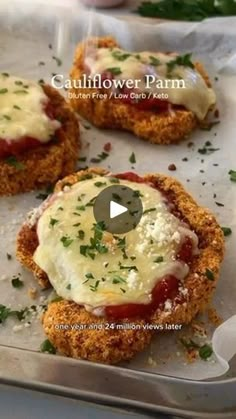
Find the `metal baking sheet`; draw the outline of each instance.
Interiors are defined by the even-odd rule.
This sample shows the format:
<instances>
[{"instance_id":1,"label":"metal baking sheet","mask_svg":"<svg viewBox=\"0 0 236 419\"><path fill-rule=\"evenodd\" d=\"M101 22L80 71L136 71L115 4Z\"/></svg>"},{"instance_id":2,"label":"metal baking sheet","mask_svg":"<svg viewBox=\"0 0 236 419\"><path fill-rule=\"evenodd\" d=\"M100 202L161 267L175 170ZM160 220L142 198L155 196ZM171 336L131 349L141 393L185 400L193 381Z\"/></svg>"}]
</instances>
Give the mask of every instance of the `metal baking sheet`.
<instances>
[{"instance_id":1,"label":"metal baking sheet","mask_svg":"<svg viewBox=\"0 0 236 419\"><path fill-rule=\"evenodd\" d=\"M82 136L83 148L81 154L89 159L97 155L108 141L112 143L112 154L102 165L114 171L130 171L129 155L135 150L137 162L134 169L141 174L152 170L168 174L168 164L175 163L177 167L175 175L195 197L199 203L212 209L222 225L227 225L234 229L236 224L234 207L236 203L236 186L229 182L228 169L235 169L233 152L235 125L234 119L235 107L235 39L234 18L220 19L217 24L210 21L199 24L180 24L143 25L137 34L135 23L129 23L109 17L84 15L80 8L64 8L54 3L44 8L45 3L15 2L10 3L3 1L0 5L0 70L37 80L42 78L49 83L52 73L68 74L72 61L75 44L88 35L113 34L124 47L139 50L157 48L162 50L193 51L196 58L200 58L208 68L212 79L219 78L215 85L220 106L221 124L210 132L198 131L190 138L195 145L189 148L186 142L178 146L164 147L147 144L127 133L99 131L82 123ZM217 376L216 364L197 363L190 365L174 356L166 362L166 354L170 347L175 348L175 338L167 334L153 343L149 349L129 364L122 367L111 367L37 353L44 336L39 318L30 318L31 324L18 328L19 323L12 318L0 329L0 373L3 381L26 386L32 385L48 391L60 392L86 398L93 398L110 403L125 404L193 417L198 412L204 417L219 417L216 412L235 411L236 365L234 359L226 377L209 382L186 381L186 378L199 379ZM28 211L39 204L38 192L0 199L0 258L1 262L0 275L1 303L18 310L33 304L44 305L48 297L48 292L38 290L38 298L34 301L28 296L27 289L37 286L31 274L22 269L15 259L15 236ZM220 315L226 319L235 313L234 295L236 291L234 253L236 239L233 234L227 241L227 252L214 302ZM209 139L221 151L202 157L197 151ZM20 273L25 284L23 290L12 289L11 278ZM59 67L53 56L62 58L62 63ZM221 393L227 394L227 399L216 395ZM7 253L13 255L12 261L7 259ZM116 388L117 379L120 383L118 394ZM216 202L223 202L223 207L217 206ZM107 378L110 385L103 386ZM154 365L148 362L151 356ZM143 392L147 385L150 391ZM186 156L189 161L182 161Z\"/></svg>"}]
</instances>

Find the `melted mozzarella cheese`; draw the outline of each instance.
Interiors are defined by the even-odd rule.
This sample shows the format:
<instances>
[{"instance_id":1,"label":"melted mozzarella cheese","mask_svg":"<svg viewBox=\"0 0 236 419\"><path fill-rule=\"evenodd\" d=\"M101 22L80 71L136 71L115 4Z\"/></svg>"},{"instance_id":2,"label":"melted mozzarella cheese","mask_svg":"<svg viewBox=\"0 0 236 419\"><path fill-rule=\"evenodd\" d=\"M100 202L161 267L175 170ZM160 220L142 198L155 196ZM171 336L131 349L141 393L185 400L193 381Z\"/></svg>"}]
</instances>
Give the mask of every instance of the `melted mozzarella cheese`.
<instances>
[{"instance_id":1,"label":"melted mozzarella cheese","mask_svg":"<svg viewBox=\"0 0 236 419\"><path fill-rule=\"evenodd\" d=\"M61 125L58 121L50 119L45 112L45 107L49 100L47 96L44 92L41 86L37 83L16 77L10 76L6 73L2 73L0 76L0 138L5 140L10 143L17 141L23 137L31 137L43 143L47 143L55 132Z\"/></svg>"},{"instance_id":2,"label":"melted mozzarella cheese","mask_svg":"<svg viewBox=\"0 0 236 419\"><path fill-rule=\"evenodd\" d=\"M189 269L185 263L176 259L176 254L187 235L192 239L196 250L198 245L197 236L181 221L169 212L165 199L159 191L146 184L141 184L120 179L120 184L141 192L144 214L137 228L124 235L114 236L104 230L98 241L103 250L102 253L91 248L91 240L94 236L94 224L96 224L93 214L93 207L87 204L93 202L96 196L105 188L112 185L109 177L96 177L92 179L82 181L74 185L70 189L56 194L48 207L39 218L37 230L39 243L34 255L34 260L38 266L46 272L51 283L59 296L85 306L87 310L94 310L100 307L128 303L139 303L148 304L151 300L151 293L157 282L167 275L173 275L182 281L188 273ZM95 186L95 182L100 182L101 187ZM144 212L152 207L152 211ZM104 253L104 245L107 250Z\"/></svg>"},{"instance_id":3,"label":"melted mozzarella cheese","mask_svg":"<svg viewBox=\"0 0 236 419\"><path fill-rule=\"evenodd\" d=\"M92 78L97 74L101 74L110 69L118 69L120 74L114 75L115 79L124 80L139 80L139 91L153 94L157 93L166 94L170 103L176 105L181 105L195 114L199 120L204 119L208 111L216 102L216 97L214 91L206 85L205 81L198 71L188 66L179 65L175 64L170 72L168 65L171 61L175 60L176 56L168 54L147 52L135 53L131 53L118 49L99 48L95 54L86 56L86 64L90 69ZM178 87L177 81L184 80L185 87ZM154 76L156 83L150 78L147 83L146 75ZM121 56L125 59L116 59L117 54ZM175 84L173 86L173 80L175 80Z\"/></svg>"}]
</instances>

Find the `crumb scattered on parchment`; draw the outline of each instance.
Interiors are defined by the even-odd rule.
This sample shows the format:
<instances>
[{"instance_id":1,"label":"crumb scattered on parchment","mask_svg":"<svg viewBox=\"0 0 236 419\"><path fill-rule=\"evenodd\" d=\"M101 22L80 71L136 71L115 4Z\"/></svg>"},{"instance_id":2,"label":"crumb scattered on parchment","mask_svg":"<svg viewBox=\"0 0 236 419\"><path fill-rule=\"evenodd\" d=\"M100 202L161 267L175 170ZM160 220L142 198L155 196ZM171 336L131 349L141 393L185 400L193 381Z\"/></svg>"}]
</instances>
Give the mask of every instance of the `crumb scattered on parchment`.
<instances>
[{"instance_id":1,"label":"crumb scattered on parchment","mask_svg":"<svg viewBox=\"0 0 236 419\"><path fill-rule=\"evenodd\" d=\"M191 327L194 334L194 336L201 337L207 337L207 332L203 322L199 322L196 321L192 322Z\"/></svg>"},{"instance_id":2,"label":"crumb scattered on parchment","mask_svg":"<svg viewBox=\"0 0 236 419\"><path fill-rule=\"evenodd\" d=\"M153 356L149 356L148 359L148 364L149 366L156 367L157 366L157 362L151 357Z\"/></svg>"},{"instance_id":3,"label":"crumb scattered on parchment","mask_svg":"<svg viewBox=\"0 0 236 419\"><path fill-rule=\"evenodd\" d=\"M187 363L192 363L196 361L199 357L199 351L197 349L194 349L186 351L186 357Z\"/></svg>"},{"instance_id":4,"label":"crumb scattered on parchment","mask_svg":"<svg viewBox=\"0 0 236 419\"><path fill-rule=\"evenodd\" d=\"M207 313L209 321L215 326L218 326L223 323L223 319L219 316L215 308L211 307L209 307Z\"/></svg>"},{"instance_id":5,"label":"crumb scattered on parchment","mask_svg":"<svg viewBox=\"0 0 236 419\"><path fill-rule=\"evenodd\" d=\"M37 297L37 289L35 288L29 288L28 291L28 295L31 299L35 300Z\"/></svg>"}]
</instances>

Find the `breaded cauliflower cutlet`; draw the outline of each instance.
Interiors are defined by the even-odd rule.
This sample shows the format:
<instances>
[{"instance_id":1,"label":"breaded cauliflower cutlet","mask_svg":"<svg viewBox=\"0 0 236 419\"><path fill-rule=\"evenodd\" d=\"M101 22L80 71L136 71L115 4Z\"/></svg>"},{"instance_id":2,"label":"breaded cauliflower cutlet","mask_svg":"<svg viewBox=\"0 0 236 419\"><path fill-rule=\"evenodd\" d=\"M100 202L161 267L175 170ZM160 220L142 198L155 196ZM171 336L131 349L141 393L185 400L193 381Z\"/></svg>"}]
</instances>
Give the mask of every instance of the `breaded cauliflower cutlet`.
<instances>
[{"instance_id":1,"label":"breaded cauliflower cutlet","mask_svg":"<svg viewBox=\"0 0 236 419\"><path fill-rule=\"evenodd\" d=\"M191 229L195 231L199 239L199 254L194 257L190 267L190 271L184 282L184 288L179 290L178 294L171 302L170 307L161 307L144 319L137 318L125 319L117 323L127 323L144 324L144 321L153 324L188 324L199 312L204 310L210 301L218 279L220 267L224 254L224 239L222 231L215 218L207 209L199 207L189 194L185 191L181 184L173 178L158 174L146 174L144 179L155 184L163 193L167 193L178 210L180 217L188 223ZM111 319L99 318L88 312L82 307L70 301L62 300L58 302L50 303L43 319L43 327L49 339L59 352L69 356L107 363L114 363L131 358L137 352L143 349L150 341L152 333L149 329L131 330L115 330L111 328L99 330L76 330L73 325L111 324L116 322ZM41 286L46 287L50 285L46 274L33 262L33 255L38 245L36 227L25 223L20 230L17 241L17 258L25 266L31 270ZM69 176L56 184L55 191L63 190L65 185L72 184L83 180L87 174L106 175L107 171L100 169L89 169ZM69 325L68 329L57 327L61 324Z\"/></svg>"},{"instance_id":2,"label":"breaded cauliflower cutlet","mask_svg":"<svg viewBox=\"0 0 236 419\"><path fill-rule=\"evenodd\" d=\"M75 303L64 300L52 303L48 307L43 319L43 324L44 330L50 341L61 353L74 358L80 358L95 362L111 364L115 364L121 361L127 361L134 357L137 353L142 351L147 347L151 340L152 334L150 330L143 328L145 321L141 319L136 319L133 323L132 319L122 319L119 323L119 327L115 327L105 318L93 316L82 307ZM57 330L61 325L67 325L67 330ZM130 324L134 323L134 327L126 327L126 323ZM91 331L88 327L92 327Z\"/></svg>"},{"instance_id":3,"label":"breaded cauliflower cutlet","mask_svg":"<svg viewBox=\"0 0 236 419\"><path fill-rule=\"evenodd\" d=\"M164 144L177 143L186 138L194 129L198 124L197 119L193 112L186 109L177 108L172 112L163 112L159 113L147 110L138 110L132 105L120 101L114 98L100 99L93 94L102 93L97 89L84 88L82 89L72 87L70 90L70 103L76 112L99 128L116 129L120 129L129 131L149 142L159 144ZM116 41L111 37L103 37L99 38L89 38L84 42L78 45L75 54L73 66L70 75L72 80L80 80L85 73L84 60L87 50L92 47L101 48L110 48L119 47ZM195 67L204 79L209 88L210 82L208 76L200 63L195 63Z\"/></svg>"},{"instance_id":4,"label":"breaded cauliflower cutlet","mask_svg":"<svg viewBox=\"0 0 236 419\"><path fill-rule=\"evenodd\" d=\"M47 144L21 153L17 157L18 165L9 165L5 159L0 159L0 176L1 180L0 187L0 195L10 195L42 188L46 185L55 183L59 178L67 175L75 170L78 158L79 142L79 127L76 117L70 107L62 96L54 89L47 85L42 85L43 89L45 93L49 98L53 107L55 119L59 119L62 125L58 131L56 141L53 140Z\"/></svg>"}]
</instances>

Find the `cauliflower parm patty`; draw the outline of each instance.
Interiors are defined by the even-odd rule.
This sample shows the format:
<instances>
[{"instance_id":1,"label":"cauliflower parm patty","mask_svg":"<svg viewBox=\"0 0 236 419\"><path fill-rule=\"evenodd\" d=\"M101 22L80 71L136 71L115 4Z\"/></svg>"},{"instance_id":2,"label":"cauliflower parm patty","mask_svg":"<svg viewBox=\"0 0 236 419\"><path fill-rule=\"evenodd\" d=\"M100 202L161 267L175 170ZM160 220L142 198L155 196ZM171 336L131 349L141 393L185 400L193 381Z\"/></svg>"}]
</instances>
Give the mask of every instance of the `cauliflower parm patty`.
<instances>
[{"instance_id":1,"label":"cauliflower parm patty","mask_svg":"<svg viewBox=\"0 0 236 419\"><path fill-rule=\"evenodd\" d=\"M112 86L118 91L126 88L124 92L124 99L128 98L128 86L132 84L133 90L136 85L136 93L146 92L146 100L150 97L155 99L155 94L159 94L164 97L169 104L182 106L194 113L199 120L203 120L210 108L216 101L216 97L212 88L208 87L202 75L195 69L190 57L151 52L128 52L119 48L94 48L94 51L88 51L88 55L85 58L85 66L88 70L89 76L92 80L96 79L97 75L100 75L105 86L105 80L113 80ZM155 101L151 104L154 108ZM158 100L155 104L158 105ZM135 99L133 103L135 106Z\"/></svg>"},{"instance_id":2,"label":"cauliflower parm patty","mask_svg":"<svg viewBox=\"0 0 236 419\"><path fill-rule=\"evenodd\" d=\"M85 306L90 311L102 313L105 306L130 303L141 304L149 304L152 299L152 291L160 280L171 275L175 276L179 281L183 281L189 271L188 265L177 256L187 238L192 244L192 254L198 254L198 239L195 233L183 222L170 212L166 198L154 187L145 183L130 182L129 180L117 179L121 187L131 187L134 191L134 196L139 195L142 199L144 214L138 227L125 235L116 236L106 232L104 223L96 223L93 214L93 206L98 193L114 183L114 178L97 176L91 179L80 181L67 190L54 195L38 220L37 229L39 244L33 258L35 262L47 275L49 280L59 296Z\"/></svg>"},{"instance_id":3,"label":"cauliflower parm patty","mask_svg":"<svg viewBox=\"0 0 236 419\"><path fill-rule=\"evenodd\" d=\"M0 75L0 145L4 140L8 143L17 142L23 137L29 137L34 139L41 143L47 143L52 137L55 132L61 125L59 121L51 118L47 115L47 107L49 100L42 87L37 83L17 77L9 76L6 72Z\"/></svg>"},{"instance_id":4,"label":"cauliflower parm patty","mask_svg":"<svg viewBox=\"0 0 236 419\"><path fill-rule=\"evenodd\" d=\"M50 86L11 76L7 73L1 73L0 78L0 175L1 179L0 190L0 195L11 195L45 187L56 182L60 178L75 170L80 143L79 138L79 125L73 111L60 94Z\"/></svg>"},{"instance_id":5,"label":"cauliflower parm patty","mask_svg":"<svg viewBox=\"0 0 236 419\"><path fill-rule=\"evenodd\" d=\"M179 55L175 54L155 52L131 52L121 49L113 37L88 38L77 47L68 85L70 102L72 106L79 114L99 128L120 129L132 132L137 136L156 144L167 144L179 142L184 139L198 126L206 123L207 114L213 109L216 102L216 97L208 76L202 65L198 62L193 62L190 54Z\"/></svg>"},{"instance_id":6,"label":"cauliflower parm patty","mask_svg":"<svg viewBox=\"0 0 236 419\"><path fill-rule=\"evenodd\" d=\"M200 312L206 309L212 298L224 253L224 240L222 230L209 210L199 207L193 199L175 179L159 174L149 174L141 177L132 173L113 175L104 170L96 168L78 172L65 178L57 183L53 195L31 214L20 230L17 241L17 256L19 261L31 270L42 287L49 287L51 282L61 297L54 302L50 302L43 318L43 327L50 341L60 353L76 358L111 364L130 359L148 345L154 332L145 325L179 325L188 324ZM115 180L125 186L131 184L135 193L143 196L144 215L136 229L124 235L115 236L106 232L103 224L96 223L92 217L92 205L96 196L102 188L110 185Z\"/></svg>"}]
</instances>

